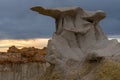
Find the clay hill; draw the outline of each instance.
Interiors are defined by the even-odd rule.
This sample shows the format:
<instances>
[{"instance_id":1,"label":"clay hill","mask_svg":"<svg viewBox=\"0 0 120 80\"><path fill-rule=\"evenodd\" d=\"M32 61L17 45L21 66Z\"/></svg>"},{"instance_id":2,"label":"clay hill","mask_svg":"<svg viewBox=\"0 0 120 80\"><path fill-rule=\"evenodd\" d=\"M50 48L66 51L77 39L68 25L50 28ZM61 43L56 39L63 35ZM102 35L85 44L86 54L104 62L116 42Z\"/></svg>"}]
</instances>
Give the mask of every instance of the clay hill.
<instances>
[{"instance_id":1,"label":"clay hill","mask_svg":"<svg viewBox=\"0 0 120 80\"><path fill-rule=\"evenodd\" d=\"M44 63L45 62L46 48L45 46L43 49L39 49L32 47L27 47L29 48L25 47L21 49L16 48L15 46L10 46L12 47L8 47L10 48L6 51L8 52L0 52L0 61L1 65L3 63L21 63L36 62L43 62Z\"/></svg>"}]
</instances>

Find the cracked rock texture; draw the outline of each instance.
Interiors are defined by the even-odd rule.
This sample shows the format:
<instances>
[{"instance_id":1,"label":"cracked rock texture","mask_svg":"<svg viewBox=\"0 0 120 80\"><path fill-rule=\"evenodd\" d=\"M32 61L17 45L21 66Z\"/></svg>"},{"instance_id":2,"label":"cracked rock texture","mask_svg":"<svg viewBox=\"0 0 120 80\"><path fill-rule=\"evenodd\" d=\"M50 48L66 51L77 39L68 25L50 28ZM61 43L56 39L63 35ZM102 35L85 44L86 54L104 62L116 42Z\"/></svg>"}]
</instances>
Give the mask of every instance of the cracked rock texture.
<instances>
[{"instance_id":1,"label":"cracked rock texture","mask_svg":"<svg viewBox=\"0 0 120 80\"><path fill-rule=\"evenodd\" d=\"M47 50L46 61L50 63L50 67L48 67L45 74L40 77L40 80L120 80L120 42L119 44L117 40L108 40L106 36L102 30L99 24L100 21L105 18L106 15L104 11L100 10L96 11L88 11L78 7L57 8L52 9L40 7L41 6L35 6L37 7L33 7L30 9L44 15L49 16L55 19L56 27L56 32L53 34L52 39L50 39L48 43Z\"/></svg>"}]
</instances>

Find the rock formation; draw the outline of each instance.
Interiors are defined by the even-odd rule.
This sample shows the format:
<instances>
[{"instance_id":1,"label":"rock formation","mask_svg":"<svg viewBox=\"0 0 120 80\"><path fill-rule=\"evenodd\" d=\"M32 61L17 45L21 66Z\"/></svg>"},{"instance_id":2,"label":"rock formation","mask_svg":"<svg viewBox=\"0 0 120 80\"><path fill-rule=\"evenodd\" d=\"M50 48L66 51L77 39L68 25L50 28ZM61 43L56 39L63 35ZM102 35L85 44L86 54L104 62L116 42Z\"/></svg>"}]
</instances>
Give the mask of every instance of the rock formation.
<instances>
[{"instance_id":1,"label":"rock formation","mask_svg":"<svg viewBox=\"0 0 120 80\"><path fill-rule=\"evenodd\" d=\"M7 52L0 52L0 80L39 80L39 77L43 75L45 73L46 69L49 65L50 64L47 64L45 59L46 53L46 48L40 49L39 49L32 47L25 47L21 49L16 48L15 46L11 46L11 48L10 46Z\"/></svg>"},{"instance_id":2,"label":"rock formation","mask_svg":"<svg viewBox=\"0 0 120 80\"><path fill-rule=\"evenodd\" d=\"M38 6L32 8L30 9L44 15L49 16L55 19L56 23L56 31L53 35L52 39L48 42L47 50L46 61L50 63L50 67L49 67L44 75L40 77L40 80L120 80L120 44L116 41L118 40L108 40L99 25L100 20L104 19L106 15L103 11L100 10L96 11L91 11L83 10L82 8L78 7L63 8L59 8L49 9Z\"/></svg>"},{"instance_id":3,"label":"rock formation","mask_svg":"<svg viewBox=\"0 0 120 80\"><path fill-rule=\"evenodd\" d=\"M16 48L15 46L11 46L11 48L10 46L7 52L0 52L0 64L11 63L25 63L34 62L38 62L45 63L46 62L45 58L46 54L46 48L40 49L39 49L32 47L28 47L30 48L25 47L21 49Z\"/></svg>"},{"instance_id":4,"label":"rock formation","mask_svg":"<svg viewBox=\"0 0 120 80\"><path fill-rule=\"evenodd\" d=\"M0 80L39 80L39 76L43 75L46 70L46 66L47 67L46 63L36 62L22 63L18 63L10 62L12 63L8 63L0 64Z\"/></svg>"}]
</instances>

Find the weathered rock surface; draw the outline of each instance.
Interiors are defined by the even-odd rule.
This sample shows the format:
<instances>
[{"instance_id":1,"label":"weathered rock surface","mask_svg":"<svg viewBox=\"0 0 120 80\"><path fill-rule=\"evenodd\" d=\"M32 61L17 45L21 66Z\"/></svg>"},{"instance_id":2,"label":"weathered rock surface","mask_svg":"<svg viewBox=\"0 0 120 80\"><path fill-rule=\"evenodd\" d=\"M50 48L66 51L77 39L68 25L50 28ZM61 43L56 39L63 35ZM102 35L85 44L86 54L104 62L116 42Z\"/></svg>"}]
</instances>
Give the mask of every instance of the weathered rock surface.
<instances>
[{"instance_id":1,"label":"weathered rock surface","mask_svg":"<svg viewBox=\"0 0 120 80\"><path fill-rule=\"evenodd\" d=\"M41 62L45 63L46 62L45 58L46 54L46 48L40 49L39 49L32 47L27 48L25 47L21 49L17 49L15 46L11 46L8 50L7 52L0 52L0 64L9 63L22 63L37 62Z\"/></svg>"},{"instance_id":2,"label":"weathered rock surface","mask_svg":"<svg viewBox=\"0 0 120 80\"><path fill-rule=\"evenodd\" d=\"M9 47L9 48L7 52L0 52L0 80L39 80L40 76L41 76L46 72L46 68L50 65L47 63L46 62L45 58L46 52L46 48L40 49L35 48L33 47L18 49L14 46L13 46Z\"/></svg>"},{"instance_id":3,"label":"weathered rock surface","mask_svg":"<svg viewBox=\"0 0 120 80\"><path fill-rule=\"evenodd\" d=\"M41 14L49 16L55 19L56 21L56 31L53 35L52 39L48 42L47 50L46 61L50 63L51 65L46 71L46 73L40 77L40 80L120 80L120 42L119 44L117 40L108 40L106 36L104 34L102 30L99 25L99 21L105 18L106 14L102 11L101 10L95 11L90 11L84 10L79 7L65 8L59 8L51 9L43 8L39 6L38 6L31 8L32 10L40 13Z\"/></svg>"},{"instance_id":4,"label":"weathered rock surface","mask_svg":"<svg viewBox=\"0 0 120 80\"><path fill-rule=\"evenodd\" d=\"M47 65L45 63L37 62L31 62L29 63L24 63L26 64L22 63L14 63L0 64L0 80L39 80L39 77L44 74L44 73L46 70Z\"/></svg>"}]
</instances>

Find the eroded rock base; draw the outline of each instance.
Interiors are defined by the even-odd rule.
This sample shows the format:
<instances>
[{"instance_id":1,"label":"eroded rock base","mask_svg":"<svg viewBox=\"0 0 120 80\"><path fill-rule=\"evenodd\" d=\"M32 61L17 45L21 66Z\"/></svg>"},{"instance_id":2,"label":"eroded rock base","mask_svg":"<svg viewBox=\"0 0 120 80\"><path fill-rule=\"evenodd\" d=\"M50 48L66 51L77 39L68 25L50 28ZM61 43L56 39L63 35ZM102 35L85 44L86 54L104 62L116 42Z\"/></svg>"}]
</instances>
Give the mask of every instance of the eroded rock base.
<instances>
[{"instance_id":1,"label":"eroded rock base","mask_svg":"<svg viewBox=\"0 0 120 80\"><path fill-rule=\"evenodd\" d=\"M40 80L39 77L44 74L45 70L46 72L46 67L47 67L45 63L35 62L30 62L32 63L27 63L23 64L19 63L14 63L0 64L0 80Z\"/></svg>"}]
</instances>

